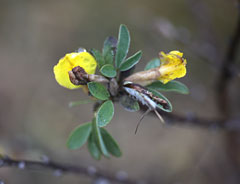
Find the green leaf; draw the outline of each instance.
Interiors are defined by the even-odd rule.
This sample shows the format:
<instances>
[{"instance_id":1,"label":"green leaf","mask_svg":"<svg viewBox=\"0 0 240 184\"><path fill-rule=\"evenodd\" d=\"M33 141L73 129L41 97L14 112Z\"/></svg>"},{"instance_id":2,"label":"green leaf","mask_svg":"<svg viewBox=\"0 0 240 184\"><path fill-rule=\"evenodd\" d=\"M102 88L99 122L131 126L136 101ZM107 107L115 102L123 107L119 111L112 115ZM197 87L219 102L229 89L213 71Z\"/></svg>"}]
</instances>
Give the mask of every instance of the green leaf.
<instances>
[{"instance_id":1,"label":"green leaf","mask_svg":"<svg viewBox=\"0 0 240 184\"><path fill-rule=\"evenodd\" d=\"M109 154L107 150L106 146L104 142L99 128L97 124L96 119L94 119L92 123L93 123L93 129L92 133L93 131L93 136L96 141L99 148L101 152L104 156L109 157Z\"/></svg>"},{"instance_id":2,"label":"green leaf","mask_svg":"<svg viewBox=\"0 0 240 184\"><path fill-rule=\"evenodd\" d=\"M93 133L91 133L88 140L88 149L92 157L97 160L100 160L101 156L101 152L98 147L97 144L96 140L95 140L93 135L91 134Z\"/></svg>"},{"instance_id":3,"label":"green leaf","mask_svg":"<svg viewBox=\"0 0 240 184\"><path fill-rule=\"evenodd\" d=\"M166 112L172 112L172 106L169 100L162 94L160 92L150 88L147 89L150 91L155 95L161 98L162 99L166 100L166 101L168 104L169 109L165 109L162 105L158 104L157 105L160 109Z\"/></svg>"},{"instance_id":4,"label":"green leaf","mask_svg":"<svg viewBox=\"0 0 240 184\"><path fill-rule=\"evenodd\" d=\"M104 57L103 57L101 52L95 49L91 49L91 51L90 51L96 60L99 66L100 67L101 67L105 64Z\"/></svg>"},{"instance_id":5,"label":"green leaf","mask_svg":"<svg viewBox=\"0 0 240 184\"><path fill-rule=\"evenodd\" d=\"M173 81L175 80L171 81L166 84L161 83L160 81L156 81L147 86L149 88L157 90L166 91L172 91L177 92L183 94L188 94L189 92L189 91L188 87L184 84L178 81Z\"/></svg>"},{"instance_id":6,"label":"green leaf","mask_svg":"<svg viewBox=\"0 0 240 184\"><path fill-rule=\"evenodd\" d=\"M87 141L91 131L92 127L91 121L90 123L86 123L79 126L72 131L68 139L67 143L67 147L70 149L77 149L81 147Z\"/></svg>"},{"instance_id":7,"label":"green leaf","mask_svg":"<svg viewBox=\"0 0 240 184\"><path fill-rule=\"evenodd\" d=\"M111 64L111 65L113 64L114 54L114 50L116 50L117 40L115 37L107 37L104 42L103 51L102 49L104 60L105 60L105 64Z\"/></svg>"},{"instance_id":8,"label":"green leaf","mask_svg":"<svg viewBox=\"0 0 240 184\"><path fill-rule=\"evenodd\" d=\"M86 85L88 85L88 88L91 94L96 98L100 100L107 100L110 96L109 92L107 90L104 85L101 84L97 82L90 82Z\"/></svg>"},{"instance_id":9,"label":"green leaf","mask_svg":"<svg viewBox=\"0 0 240 184\"><path fill-rule=\"evenodd\" d=\"M142 54L142 51L139 51L132 56L127 59L120 65L120 71L124 71L128 70L138 63L141 58Z\"/></svg>"},{"instance_id":10,"label":"green leaf","mask_svg":"<svg viewBox=\"0 0 240 184\"><path fill-rule=\"evenodd\" d=\"M144 70L148 70L154 68L159 67L161 63L159 58L155 58L153 59L150 61L149 61L147 65L146 65Z\"/></svg>"},{"instance_id":11,"label":"green leaf","mask_svg":"<svg viewBox=\"0 0 240 184\"><path fill-rule=\"evenodd\" d=\"M108 64L104 65L100 70L100 71L104 76L112 78L116 76L117 73L114 67L112 66L114 65Z\"/></svg>"},{"instance_id":12,"label":"green leaf","mask_svg":"<svg viewBox=\"0 0 240 184\"><path fill-rule=\"evenodd\" d=\"M124 25L120 25L118 39L117 50L115 60L115 65L118 69L119 68L121 64L125 59L127 55L129 49L130 41L130 35L128 30L126 26Z\"/></svg>"},{"instance_id":13,"label":"green leaf","mask_svg":"<svg viewBox=\"0 0 240 184\"><path fill-rule=\"evenodd\" d=\"M86 104L94 102L93 100L81 100L77 101L74 101L69 103L69 106L70 108L76 106L84 104Z\"/></svg>"},{"instance_id":14,"label":"green leaf","mask_svg":"<svg viewBox=\"0 0 240 184\"><path fill-rule=\"evenodd\" d=\"M114 57L113 52L114 51L110 50L109 51L104 58L105 60L105 64L109 64L113 65L113 61Z\"/></svg>"},{"instance_id":15,"label":"green leaf","mask_svg":"<svg viewBox=\"0 0 240 184\"><path fill-rule=\"evenodd\" d=\"M103 139L104 142L109 153L110 152L113 156L118 157L119 157L123 154L122 153L117 143L112 136L108 133L106 129L102 128L100 128Z\"/></svg>"},{"instance_id":16,"label":"green leaf","mask_svg":"<svg viewBox=\"0 0 240 184\"><path fill-rule=\"evenodd\" d=\"M96 121L99 127L101 127L105 126L112 120L114 113L114 108L113 104L111 100L107 100L109 101L104 102L99 108L96 114Z\"/></svg>"},{"instance_id":17,"label":"green leaf","mask_svg":"<svg viewBox=\"0 0 240 184\"><path fill-rule=\"evenodd\" d=\"M120 103L124 108L124 109L131 112L135 112L139 110L140 109L139 106L138 102L132 98L127 95L123 95L123 97L122 95L120 99Z\"/></svg>"},{"instance_id":18,"label":"green leaf","mask_svg":"<svg viewBox=\"0 0 240 184\"><path fill-rule=\"evenodd\" d=\"M116 48L117 43L117 39L115 37L109 36L111 37L108 37L105 39L102 52L104 57L108 54L109 50L111 50L115 48Z\"/></svg>"}]
</instances>

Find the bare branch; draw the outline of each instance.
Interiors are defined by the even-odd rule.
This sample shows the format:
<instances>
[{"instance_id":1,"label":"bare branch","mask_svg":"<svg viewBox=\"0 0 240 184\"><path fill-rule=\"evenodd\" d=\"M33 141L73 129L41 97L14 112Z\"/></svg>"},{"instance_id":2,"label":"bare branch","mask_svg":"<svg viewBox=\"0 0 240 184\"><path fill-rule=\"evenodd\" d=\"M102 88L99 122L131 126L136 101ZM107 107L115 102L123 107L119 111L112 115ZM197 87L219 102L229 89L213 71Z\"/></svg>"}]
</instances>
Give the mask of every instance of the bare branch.
<instances>
[{"instance_id":1,"label":"bare branch","mask_svg":"<svg viewBox=\"0 0 240 184\"><path fill-rule=\"evenodd\" d=\"M196 127L205 128L217 128L221 130L229 130L230 128L230 126L224 126L223 121L223 120L219 118L213 119L201 117L199 117L192 115L186 116L188 115L182 115L174 113L169 113L158 110L158 111L164 118L167 124L179 125L183 125ZM141 111L144 112L147 110L147 107L143 105L140 104ZM148 114L155 116L157 115L152 111L152 112Z\"/></svg>"},{"instance_id":2,"label":"bare branch","mask_svg":"<svg viewBox=\"0 0 240 184\"><path fill-rule=\"evenodd\" d=\"M231 117L230 101L229 88L230 83L233 77L237 76L237 72L236 74L233 69L234 67L234 62L236 62L237 53L239 45L240 39L240 0L237 1L238 11L237 24L235 30L227 48L226 53L226 54L222 63L220 74L220 75L217 82L217 88L216 93L217 97L217 101L216 101L218 106L219 112L222 116L222 117L225 121L222 122L223 126L229 126L229 120ZM235 121L235 125L232 129L232 130L227 133L225 138L227 155L228 155L230 161L234 169L234 175L229 177L233 180L233 176L238 182L240 179L240 166L239 155L240 151L236 148L239 148L239 132L237 128L239 128L239 124L240 120L236 120L238 121Z\"/></svg>"},{"instance_id":3,"label":"bare branch","mask_svg":"<svg viewBox=\"0 0 240 184\"><path fill-rule=\"evenodd\" d=\"M53 170L54 172L61 173L68 173L84 175L93 179L102 178L117 183L131 184L135 184L139 182L137 181L126 178L122 178L118 177L113 174L103 171L93 170L93 169L81 166L76 166L49 161L45 162L28 160L21 160L13 159L7 156L3 156L0 160L0 167L13 167L21 169L40 170Z\"/></svg>"},{"instance_id":4,"label":"bare branch","mask_svg":"<svg viewBox=\"0 0 240 184\"><path fill-rule=\"evenodd\" d=\"M234 62L236 61L237 51L239 45L240 39L240 3L238 0L238 12L237 25L234 32L227 49L225 57L222 64L219 80L217 82L217 100L220 112L220 113L224 115L224 118L228 118L230 114L229 109L229 98L228 89L230 80L233 78L234 74L233 70L232 70Z\"/></svg>"}]
</instances>

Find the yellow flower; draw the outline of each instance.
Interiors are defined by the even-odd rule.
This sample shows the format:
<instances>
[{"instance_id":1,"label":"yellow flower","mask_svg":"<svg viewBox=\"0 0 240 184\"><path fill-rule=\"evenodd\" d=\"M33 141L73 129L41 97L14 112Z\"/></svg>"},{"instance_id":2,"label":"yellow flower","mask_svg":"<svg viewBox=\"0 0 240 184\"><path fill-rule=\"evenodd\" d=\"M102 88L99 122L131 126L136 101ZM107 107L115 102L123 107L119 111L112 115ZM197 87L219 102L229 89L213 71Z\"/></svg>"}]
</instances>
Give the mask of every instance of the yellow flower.
<instances>
[{"instance_id":1,"label":"yellow flower","mask_svg":"<svg viewBox=\"0 0 240 184\"><path fill-rule=\"evenodd\" d=\"M163 52L162 51L159 55L161 62L161 66L159 67L160 77L157 79L159 80L163 83L165 84L170 81L175 79L176 78L180 78L185 76L186 74L186 63L187 63L186 59L182 58L183 55L184 54L178 51L172 51L167 54L166 54Z\"/></svg>"},{"instance_id":2,"label":"yellow flower","mask_svg":"<svg viewBox=\"0 0 240 184\"><path fill-rule=\"evenodd\" d=\"M186 59L182 58L183 55L184 54L178 51L171 51L170 53L166 54L164 52L160 52L159 55L161 61L161 65L158 67L143 71L135 73L126 78L125 81L129 81L140 84L144 86L148 85L157 80L161 80L160 81L165 84L170 81L176 79L174 78L179 78L185 76L186 72L186 63L187 63Z\"/></svg>"},{"instance_id":3,"label":"yellow flower","mask_svg":"<svg viewBox=\"0 0 240 184\"><path fill-rule=\"evenodd\" d=\"M54 72L56 81L62 86L69 89L74 89L82 87L82 85L75 85L71 83L68 72L72 70L74 67L79 66L83 68L88 74L94 74L97 66L97 63L93 56L90 53L86 52L72 52L74 53L69 53L59 60L58 64L54 66L53 70Z\"/></svg>"}]
</instances>

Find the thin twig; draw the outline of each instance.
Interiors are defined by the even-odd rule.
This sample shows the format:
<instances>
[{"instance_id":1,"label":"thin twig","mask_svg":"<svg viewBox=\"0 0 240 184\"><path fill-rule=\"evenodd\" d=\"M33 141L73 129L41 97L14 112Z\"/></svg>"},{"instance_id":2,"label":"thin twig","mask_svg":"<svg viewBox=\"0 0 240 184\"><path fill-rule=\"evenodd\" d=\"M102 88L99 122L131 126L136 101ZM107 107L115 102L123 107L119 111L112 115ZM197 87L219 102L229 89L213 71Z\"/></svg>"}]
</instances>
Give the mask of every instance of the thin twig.
<instances>
[{"instance_id":1,"label":"thin twig","mask_svg":"<svg viewBox=\"0 0 240 184\"><path fill-rule=\"evenodd\" d=\"M217 98L218 105L220 112L224 117L225 119L229 117L230 114L229 101L230 103L228 91L229 83L233 76L234 76L234 72L232 71L233 65L236 59L238 46L239 46L240 38L240 1L238 1L238 10L237 25L234 33L230 41L229 46L227 49L225 57L223 61L220 73L220 76L217 82L217 94L218 100Z\"/></svg>"},{"instance_id":2,"label":"thin twig","mask_svg":"<svg viewBox=\"0 0 240 184\"><path fill-rule=\"evenodd\" d=\"M103 178L112 182L119 183L130 184L134 184L139 183L136 181L131 179L125 178L122 179L117 177L112 174L105 171L92 170L89 168L81 166L74 166L72 165L59 163L51 161L45 162L29 160L19 160L11 158L7 156L5 156L0 159L0 167L13 167L21 169L29 169L34 170L32 169L42 170L49 169L47 170L52 170L59 173L68 173L84 175L89 177L93 179L102 178Z\"/></svg>"},{"instance_id":3,"label":"thin twig","mask_svg":"<svg viewBox=\"0 0 240 184\"><path fill-rule=\"evenodd\" d=\"M208 118L200 117L192 115L186 116L188 115L179 115L181 114L163 112L162 110L158 110L158 111L163 117L167 124L180 125L182 126L183 125L196 127L205 128L216 128L220 130L228 130L229 127L227 127L223 126L223 120L218 118L211 118L213 119ZM144 112L149 108L145 106L141 104L140 104L140 108L142 112ZM155 116L157 116L156 115L153 110L148 114Z\"/></svg>"},{"instance_id":4,"label":"thin twig","mask_svg":"<svg viewBox=\"0 0 240 184\"><path fill-rule=\"evenodd\" d=\"M173 113L166 113L160 112L164 115L162 116L168 119L170 123L178 125L190 125L203 128L211 128L226 129L227 131L227 127L224 127L222 121L223 123L223 120L218 118L211 118L213 119L201 117L195 116L185 116Z\"/></svg>"},{"instance_id":5,"label":"thin twig","mask_svg":"<svg viewBox=\"0 0 240 184\"><path fill-rule=\"evenodd\" d=\"M236 62L237 53L240 42L240 0L237 1L238 11L237 24L235 30L227 48L225 57L224 58L221 69L219 78L217 82L217 92L216 90L217 98L217 103L219 111L219 112L222 116L222 118L226 121L223 121L223 126L227 126L229 121L228 121L231 117L231 102L230 104L231 99L229 93L229 87L230 83L234 76L238 76L233 72L234 62ZM232 173L234 173L234 174L236 181L240 181L240 168L239 153L239 149L237 149L239 146L239 131L234 128L226 134L226 146L227 154L231 163L233 167ZM233 182L233 177L231 174L231 179ZM239 120L238 120L237 123L239 127Z\"/></svg>"}]
</instances>

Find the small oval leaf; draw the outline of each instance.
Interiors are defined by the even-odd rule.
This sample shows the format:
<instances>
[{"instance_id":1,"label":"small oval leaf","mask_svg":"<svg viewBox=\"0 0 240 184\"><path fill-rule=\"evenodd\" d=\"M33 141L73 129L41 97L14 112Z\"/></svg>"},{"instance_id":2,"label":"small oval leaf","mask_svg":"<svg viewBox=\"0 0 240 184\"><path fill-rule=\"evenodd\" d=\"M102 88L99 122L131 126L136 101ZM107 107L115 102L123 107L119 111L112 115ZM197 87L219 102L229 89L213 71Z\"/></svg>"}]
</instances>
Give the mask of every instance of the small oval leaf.
<instances>
[{"instance_id":1,"label":"small oval leaf","mask_svg":"<svg viewBox=\"0 0 240 184\"><path fill-rule=\"evenodd\" d=\"M114 65L108 64L104 65L100 70L100 72L105 76L111 78L115 77L117 73L114 67L112 66Z\"/></svg>"},{"instance_id":2,"label":"small oval leaf","mask_svg":"<svg viewBox=\"0 0 240 184\"><path fill-rule=\"evenodd\" d=\"M172 112L172 105L168 99L162 94L160 92L150 88L147 89L150 91L155 95L167 101L168 105L169 108L167 109L165 109L162 105L158 104L157 105L160 109L166 112Z\"/></svg>"},{"instance_id":3,"label":"small oval leaf","mask_svg":"<svg viewBox=\"0 0 240 184\"><path fill-rule=\"evenodd\" d=\"M121 24L123 25L120 25L118 39L117 50L115 60L115 64L116 68L119 68L121 64L125 59L127 55L129 49L130 41L130 35L128 29L125 25Z\"/></svg>"},{"instance_id":4,"label":"small oval leaf","mask_svg":"<svg viewBox=\"0 0 240 184\"><path fill-rule=\"evenodd\" d=\"M114 113L114 108L113 104L111 100L107 100L109 101L104 102L99 108L96 114L96 121L99 127L101 127L105 126L112 120Z\"/></svg>"},{"instance_id":5,"label":"small oval leaf","mask_svg":"<svg viewBox=\"0 0 240 184\"><path fill-rule=\"evenodd\" d=\"M108 37L105 39L102 52L104 57L108 54L109 50L116 49L117 43L117 39L115 37L109 36L111 37Z\"/></svg>"},{"instance_id":6,"label":"small oval leaf","mask_svg":"<svg viewBox=\"0 0 240 184\"><path fill-rule=\"evenodd\" d=\"M153 59L150 61L149 61L147 65L146 65L144 70L148 70L154 68L159 67L161 63L159 58L155 58Z\"/></svg>"},{"instance_id":7,"label":"small oval leaf","mask_svg":"<svg viewBox=\"0 0 240 184\"><path fill-rule=\"evenodd\" d=\"M104 85L101 84L97 82L90 82L86 85L88 85L88 88L91 94L96 98L100 100L107 100L110 96L109 92L107 90Z\"/></svg>"},{"instance_id":8,"label":"small oval leaf","mask_svg":"<svg viewBox=\"0 0 240 184\"><path fill-rule=\"evenodd\" d=\"M96 60L99 66L100 67L101 67L105 64L104 57L103 57L101 52L95 49L91 49L91 51L90 51Z\"/></svg>"},{"instance_id":9,"label":"small oval leaf","mask_svg":"<svg viewBox=\"0 0 240 184\"><path fill-rule=\"evenodd\" d=\"M91 133L88 140L88 149L92 157L97 160L100 160L101 156L101 152L98 147L97 144L96 140L95 140L93 135L91 134L93 133Z\"/></svg>"},{"instance_id":10,"label":"small oval leaf","mask_svg":"<svg viewBox=\"0 0 240 184\"><path fill-rule=\"evenodd\" d=\"M94 134L92 134L97 143L98 146L101 151L101 152L104 156L109 157L109 154L107 150L106 146L104 142L99 128L97 124L96 119L94 119L92 123L93 123L93 129L92 133Z\"/></svg>"},{"instance_id":11,"label":"small oval leaf","mask_svg":"<svg viewBox=\"0 0 240 184\"><path fill-rule=\"evenodd\" d=\"M122 153L117 143L112 136L108 133L106 129L102 128L100 128L103 140L109 153L110 153L114 156L117 157L121 157Z\"/></svg>"},{"instance_id":12,"label":"small oval leaf","mask_svg":"<svg viewBox=\"0 0 240 184\"><path fill-rule=\"evenodd\" d=\"M120 71L125 71L130 69L135 65L138 63L141 58L142 54L142 51L139 51L132 56L127 59L125 59L127 60L123 62L120 67Z\"/></svg>"},{"instance_id":13,"label":"small oval leaf","mask_svg":"<svg viewBox=\"0 0 240 184\"><path fill-rule=\"evenodd\" d=\"M116 52L117 40L115 37L107 37L104 42L103 49L102 51L105 62L105 64L109 64L113 65L114 55L115 50Z\"/></svg>"},{"instance_id":14,"label":"small oval leaf","mask_svg":"<svg viewBox=\"0 0 240 184\"><path fill-rule=\"evenodd\" d=\"M156 81L147 86L149 88L162 91L170 91L177 92L183 94L189 94L189 90L187 86L184 84L178 81L176 81L174 80L169 82L165 84L161 83L163 82L157 81Z\"/></svg>"},{"instance_id":15,"label":"small oval leaf","mask_svg":"<svg viewBox=\"0 0 240 184\"><path fill-rule=\"evenodd\" d=\"M109 51L104 58L105 62L105 64L109 64L113 65L114 57L113 51L109 50Z\"/></svg>"},{"instance_id":16,"label":"small oval leaf","mask_svg":"<svg viewBox=\"0 0 240 184\"><path fill-rule=\"evenodd\" d=\"M67 147L70 149L77 149L79 148L87 141L92 128L92 126L91 121L90 123L86 123L79 126L72 131L68 139L67 143Z\"/></svg>"},{"instance_id":17,"label":"small oval leaf","mask_svg":"<svg viewBox=\"0 0 240 184\"><path fill-rule=\"evenodd\" d=\"M124 108L124 109L131 112L135 112L139 110L140 109L139 104L137 101L127 95L123 95L123 97L122 95L120 99L120 103Z\"/></svg>"}]
</instances>

